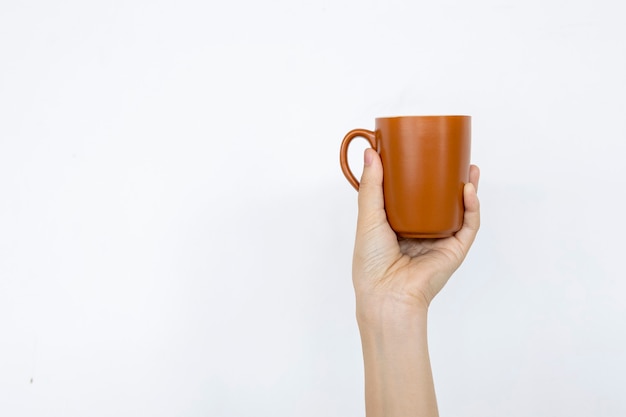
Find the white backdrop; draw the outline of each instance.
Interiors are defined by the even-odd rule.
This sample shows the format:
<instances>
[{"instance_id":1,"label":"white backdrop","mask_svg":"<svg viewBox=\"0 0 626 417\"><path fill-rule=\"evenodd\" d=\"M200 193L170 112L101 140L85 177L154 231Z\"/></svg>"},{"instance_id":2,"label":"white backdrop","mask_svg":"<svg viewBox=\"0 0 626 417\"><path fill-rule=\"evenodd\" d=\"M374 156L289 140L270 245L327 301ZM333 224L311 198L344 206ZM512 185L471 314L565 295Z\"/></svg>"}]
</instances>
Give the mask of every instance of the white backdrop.
<instances>
[{"instance_id":1,"label":"white backdrop","mask_svg":"<svg viewBox=\"0 0 626 417\"><path fill-rule=\"evenodd\" d=\"M357 197L339 170L338 153L341 137L353 127L373 128L376 116L412 114L468 114L473 116L473 162L480 165L483 227L467 261L433 303L430 316L430 348L442 417L626 416L626 287L623 261L626 116L626 27L620 0L440 1L273 0L263 1L2 1L0 8L0 416L356 416L364 414L361 351L355 319L350 270ZM362 143L350 155L360 173Z\"/></svg>"}]
</instances>

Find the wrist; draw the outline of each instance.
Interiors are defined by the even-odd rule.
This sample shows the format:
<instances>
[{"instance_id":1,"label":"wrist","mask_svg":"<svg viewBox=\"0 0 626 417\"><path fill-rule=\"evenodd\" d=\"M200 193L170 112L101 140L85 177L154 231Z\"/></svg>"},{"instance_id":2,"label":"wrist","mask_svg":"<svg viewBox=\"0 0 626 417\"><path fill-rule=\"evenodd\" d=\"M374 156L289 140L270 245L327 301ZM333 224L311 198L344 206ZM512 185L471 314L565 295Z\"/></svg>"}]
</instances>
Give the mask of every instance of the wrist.
<instances>
[{"instance_id":1,"label":"wrist","mask_svg":"<svg viewBox=\"0 0 626 417\"><path fill-rule=\"evenodd\" d=\"M368 294L360 294L356 293L356 318L360 329L373 328L400 329L406 326L412 326L416 321L425 321L428 313L428 304L426 300L416 299L412 297L402 296L395 296L391 294L387 294L383 296Z\"/></svg>"}]
</instances>

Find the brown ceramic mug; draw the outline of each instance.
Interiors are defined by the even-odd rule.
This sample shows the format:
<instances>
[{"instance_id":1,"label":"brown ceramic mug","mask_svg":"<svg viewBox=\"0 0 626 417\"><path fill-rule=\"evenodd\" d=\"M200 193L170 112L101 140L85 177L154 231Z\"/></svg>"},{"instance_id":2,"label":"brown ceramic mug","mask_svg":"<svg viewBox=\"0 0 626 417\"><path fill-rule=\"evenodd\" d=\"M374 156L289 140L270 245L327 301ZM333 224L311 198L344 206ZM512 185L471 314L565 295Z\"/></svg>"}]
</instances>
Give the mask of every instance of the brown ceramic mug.
<instances>
[{"instance_id":1,"label":"brown ceramic mug","mask_svg":"<svg viewBox=\"0 0 626 417\"><path fill-rule=\"evenodd\" d=\"M357 137L364 137L380 155L383 167L383 187L385 208L388 220L392 228L399 236L407 238L439 238L451 236L462 227L464 210L463 197L463 187L469 180L471 134L471 116L405 116L376 118L375 131L360 129L352 130L344 137L340 152L340 162L343 173L355 189L359 190L359 183L350 169L347 159L347 152L350 142Z\"/></svg>"}]
</instances>

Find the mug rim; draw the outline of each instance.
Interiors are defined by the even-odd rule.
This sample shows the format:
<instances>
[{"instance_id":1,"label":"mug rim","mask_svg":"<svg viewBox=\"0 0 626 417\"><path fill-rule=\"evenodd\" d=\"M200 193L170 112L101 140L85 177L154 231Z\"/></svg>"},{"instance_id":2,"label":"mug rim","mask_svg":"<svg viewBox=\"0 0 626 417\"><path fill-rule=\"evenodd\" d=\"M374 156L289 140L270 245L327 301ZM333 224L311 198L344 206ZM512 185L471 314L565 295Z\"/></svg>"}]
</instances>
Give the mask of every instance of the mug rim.
<instances>
[{"instance_id":1,"label":"mug rim","mask_svg":"<svg viewBox=\"0 0 626 417\"><path fill-rule=\"evenodd\" d=\"M390 116L376 117L376 120L382 120L403 119L414 119L437 118L471 118L471 115L451 114L449 115L410 115Z\"/></svg>"}]
</instances>

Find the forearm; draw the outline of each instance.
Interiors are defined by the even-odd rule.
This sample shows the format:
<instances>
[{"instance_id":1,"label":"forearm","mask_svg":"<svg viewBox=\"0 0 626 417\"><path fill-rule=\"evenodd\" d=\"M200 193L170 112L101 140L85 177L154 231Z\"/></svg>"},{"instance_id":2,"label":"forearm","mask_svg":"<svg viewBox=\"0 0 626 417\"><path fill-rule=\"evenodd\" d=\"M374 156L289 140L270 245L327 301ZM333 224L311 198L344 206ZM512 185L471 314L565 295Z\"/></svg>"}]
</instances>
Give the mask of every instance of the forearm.
<instances>
[{"instance_id":1,"label":"forearm","mask_svg":"<svg viewBox=\"0 0 626 417\"><path fill-rule=\"evenodd\" d=\"M427 307L409 311L403 308L399 309L392 306L378 306L372 311L363 312L361 308L356 308L363 349L365 377L366 417L436 417L438 413L427 342Z\"/></svg>"}]
</instances>

